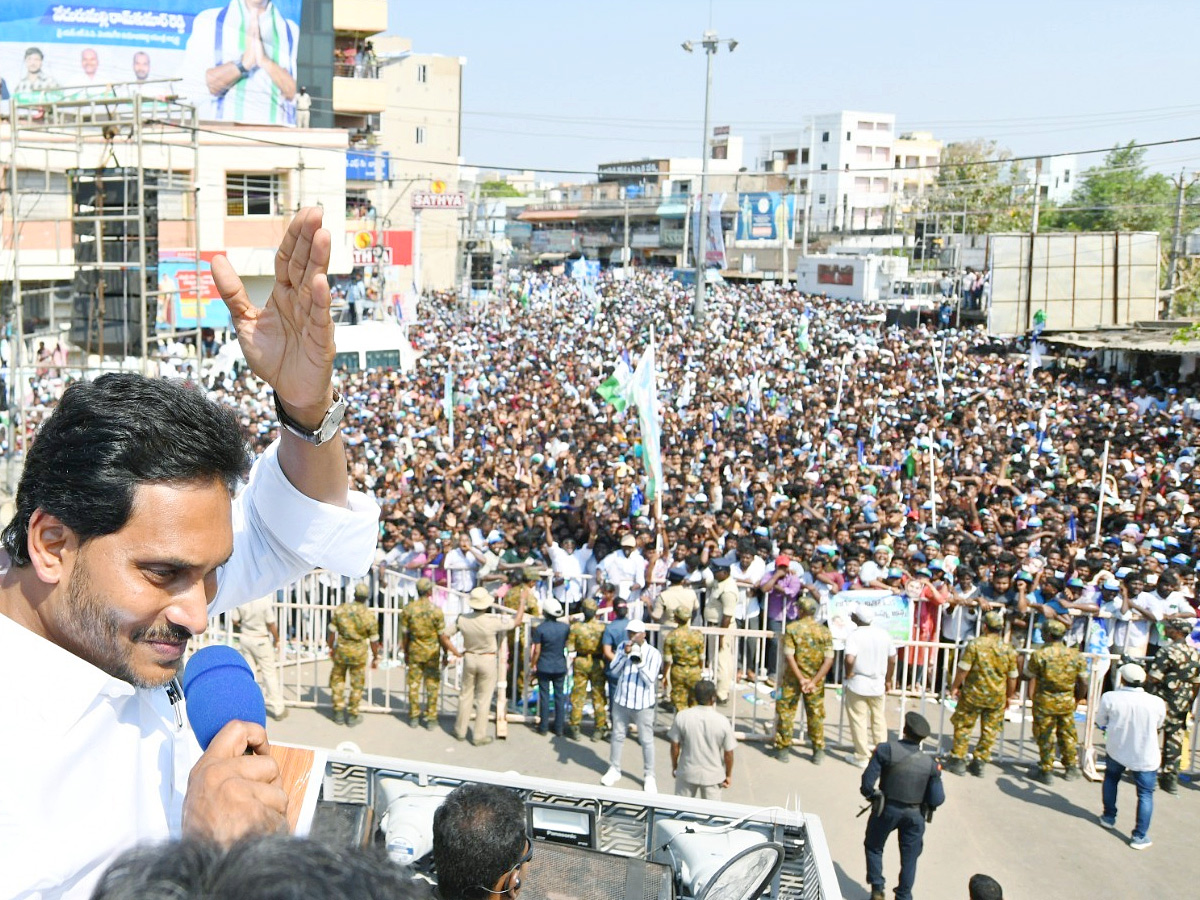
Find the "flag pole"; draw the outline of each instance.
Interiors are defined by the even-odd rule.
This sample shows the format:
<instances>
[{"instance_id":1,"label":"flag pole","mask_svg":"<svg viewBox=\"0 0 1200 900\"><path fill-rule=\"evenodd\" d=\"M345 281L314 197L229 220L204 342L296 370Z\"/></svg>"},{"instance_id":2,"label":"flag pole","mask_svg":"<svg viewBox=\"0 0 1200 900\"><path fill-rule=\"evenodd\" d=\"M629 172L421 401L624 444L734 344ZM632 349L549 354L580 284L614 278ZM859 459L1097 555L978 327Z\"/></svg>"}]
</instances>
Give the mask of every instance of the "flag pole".
<instances>
[{"instance_id":1,"label":"flag pole","mask_svg":"<svg viewBox=\"0 0 1200 900\"><path fill-rule=\"evenodd\" d=\"M1110 441L1106 440L1104 446L1102 461L1102 475L1100 483L1100 487L1095 537L1094 543L1099 544L1101 539L1101 534L1105 496L1109 459Z\"/></svg>"},{"instance_id":2,"label":"flag pole","mask_svg":"<svg viewBox=\"0 0 1200 900\"><path fill-rule=\"evenodd\" d=\"M654 499L655 509L655 525L660 535L655 541L661 541L662 505L662 485L655 484L655 495ZM653 323L650 323L650 340L651 358L657 360L654 353L655 347L655 329ZM657 383L653 393L653 406L657 407ZM650 415L657 418L658 412L657 408L653 408ZM647 448L643 445L643 453L649 452Z\"/></svg>"}]
</instances>

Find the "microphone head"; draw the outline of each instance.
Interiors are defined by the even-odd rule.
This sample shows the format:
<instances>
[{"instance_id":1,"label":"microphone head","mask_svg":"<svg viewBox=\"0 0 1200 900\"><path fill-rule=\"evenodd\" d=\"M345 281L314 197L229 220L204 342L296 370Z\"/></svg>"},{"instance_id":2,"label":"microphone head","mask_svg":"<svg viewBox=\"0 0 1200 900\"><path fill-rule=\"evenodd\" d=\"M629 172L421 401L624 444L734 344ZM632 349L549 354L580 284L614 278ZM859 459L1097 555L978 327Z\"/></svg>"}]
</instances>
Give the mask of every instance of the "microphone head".
<instances>
[{"instance_id":1,"label":"microphone head","mask_svg":"<svg viewBox=\"0 0 1200 900\"><path fill-rule=\"evenodd\" d=\"M188 718L202 750L206 750L214 737L228 721L238 720L256 723L265 727L266 721L265 701L249 665L237 650L225 645L210 645L197 650L186 664L182 680L182 687L187 706Z\"/></svg>"}]
</instances>

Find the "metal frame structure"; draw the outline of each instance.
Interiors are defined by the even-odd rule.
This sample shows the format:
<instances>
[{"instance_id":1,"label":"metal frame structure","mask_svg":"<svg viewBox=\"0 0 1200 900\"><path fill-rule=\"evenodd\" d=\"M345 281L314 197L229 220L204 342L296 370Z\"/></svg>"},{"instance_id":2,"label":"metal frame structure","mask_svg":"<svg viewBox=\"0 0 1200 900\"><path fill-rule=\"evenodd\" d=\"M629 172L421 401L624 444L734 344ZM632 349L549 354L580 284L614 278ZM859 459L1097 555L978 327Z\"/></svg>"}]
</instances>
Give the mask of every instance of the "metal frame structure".
<instances>
[{"instance_id":1,"label":"metal frame structure","mask_svg":"<svg viewBox=\"0 0 1200 900\"><path fill-rule=\"evenodd\" d=\"M0 279L11 282L12 297L9 356L10 452L23 452L27 434L18 439L17 428L26 428L24 370L30 366L29 344L38 338L58 341L62 325L54 304L64 282L72 285L84 268L96 273L102 285L110 272L138 287L129 300L141 306L140 370L148 372L157 298L164 293L157 282L146 284L154 250L147 233L148 213L179 226L186 246L170 248L190 253L200 284L200 250L195 183L200 163L196 108L179 100L171 79L48 92L43 96L9 100L0 147L6 197L3 214L8 240L0 250ZM119 206L110 212L77 218L67 173L87 171L92 177L123 168L131 185L136 181L136 197L126 190ZM105 260L97 241L96 260L75 259L75 228L82 227L93 240L102 236L108 224L126 234L130 247L123 260ZM106 363L102 344L67 362L65 368L85 373L129 366L124 359ZM32 300L41 297L45 305L45 320L35 324L27 319ZM22 237L36 231L43 246L34 248ZM38 368L54 368L42 360Z\"/></svg>"}]
</instances>

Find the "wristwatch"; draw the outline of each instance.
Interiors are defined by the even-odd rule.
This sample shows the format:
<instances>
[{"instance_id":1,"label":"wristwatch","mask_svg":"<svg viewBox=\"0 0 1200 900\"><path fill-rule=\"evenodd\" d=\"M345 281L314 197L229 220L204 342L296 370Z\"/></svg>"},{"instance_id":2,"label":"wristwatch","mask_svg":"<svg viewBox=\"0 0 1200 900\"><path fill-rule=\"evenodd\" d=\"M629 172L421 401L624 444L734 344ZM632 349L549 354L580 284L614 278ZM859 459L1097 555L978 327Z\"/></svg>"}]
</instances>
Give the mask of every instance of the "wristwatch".
<instances>
[{"instance_id":1,"label":"wristwatch","mask_svg":"<svg viewBox=\"0 0 1200 900\"><path fill-rule=\"evenodd\" d=\"M243 79L249 76L250 72L240 59L234 61L239 73L239 79Z\"/></svg>"},{"instance_id":2,"label":"wristwatch","mask_svg":"<svg viewBox=\"0 0 1200 900\"><path fill-rule=\"evenodd\" d=\"M303 440L316 446L320 446L334 437L338 432L346 411L347 405L343 396L335 390L333 394L333 401L316 430L308 430L293 420L282 407L277 394L273 394L276 412L281 427Z\"/></svg>"}]
</instances>

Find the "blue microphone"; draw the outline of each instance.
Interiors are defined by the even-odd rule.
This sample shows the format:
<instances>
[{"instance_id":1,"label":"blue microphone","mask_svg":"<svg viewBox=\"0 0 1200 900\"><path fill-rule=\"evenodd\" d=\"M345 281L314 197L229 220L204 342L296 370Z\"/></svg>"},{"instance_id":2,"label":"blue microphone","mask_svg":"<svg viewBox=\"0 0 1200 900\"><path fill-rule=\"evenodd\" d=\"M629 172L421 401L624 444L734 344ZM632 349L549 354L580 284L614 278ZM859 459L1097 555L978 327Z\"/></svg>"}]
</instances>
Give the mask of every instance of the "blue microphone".
<instances>
[{"instance_id":1,"label":"blue microphone","mask_svg":"<svg viewBox=\"0 0 1200 900\"><path fill-rule=\"evenodd\" d=\"M202 750L206 750L214 736L230 721L237 720L266 725L265 701L249 665L237 650L225 645L210 645L197 650L186 664L182 680L182 687L187 706L188 718Z\"/></svg>"}]
</instances>

